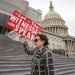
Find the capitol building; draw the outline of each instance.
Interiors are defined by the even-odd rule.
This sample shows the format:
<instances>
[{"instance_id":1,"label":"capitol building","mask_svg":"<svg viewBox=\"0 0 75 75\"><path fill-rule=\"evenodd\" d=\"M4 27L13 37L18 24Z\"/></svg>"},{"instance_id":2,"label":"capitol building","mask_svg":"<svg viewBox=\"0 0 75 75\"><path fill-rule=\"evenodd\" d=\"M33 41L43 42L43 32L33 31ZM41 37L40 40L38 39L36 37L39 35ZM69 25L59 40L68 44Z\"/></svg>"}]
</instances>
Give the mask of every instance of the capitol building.
<instances>
[{"instance_id":1,"label":"capitol building","mask_svg":"<svg viewBox=\"0 0 75 75\"><path fill-rule=\"evenodd\" d=\"M12 39L18 41L20 36L20 35L15 32L8 29L4 27L4 23L7 22L7 17L8 18L10 17L12 12L14 9L19 11L23 14L30 18L31 19L35 22L39 24L43 27L43 34L46 34L49 40L49 47L52 51L53 52L57 54L63 55L69 57L75 57L75 37L74 37L70 35L69 36L68 29L67 25L65 25L65 21L64 20L59 13L55 12L54 7L51 1L50 2L49 12L45 15L44 19L42 21L42 11L39 9L35 10L35 9L29 6L29 2L25 0L18 0L18 2L16 3L17 0L10 0L12 1L8 0L1 0L0 3L0 15L1 13L0 17L2 17L1 15L7 16L5 17L6 19L4 20L0 20L0 22L1 22L5 21L4 22L1 26L0 24L0 28L3 30L0 30L0 33L2 33L6 35ZM5 6L5 7L3 6L4 4Z\"/></svg>"},{"instance_id":2,"label":"capitol building","mask_svg":"<svg viewBox=\"0 0 75 75\"><path fill-rule=\"evenodd\" d=\"M54 11L54 5L53 7L52 2L50 2L49 12L46 14L42 22L42 26L44 30L44 34L45 32L46 34L47 35L49 39L49 44L50 42L49 47L54 53L61 54L62 56L62 54L66 56L73 57L71 56L75 56L75 37L72 36L68 34L68 28L66 24L65 26L65 21L63 19L60 14Z\"/></svg>"}]
</instances>

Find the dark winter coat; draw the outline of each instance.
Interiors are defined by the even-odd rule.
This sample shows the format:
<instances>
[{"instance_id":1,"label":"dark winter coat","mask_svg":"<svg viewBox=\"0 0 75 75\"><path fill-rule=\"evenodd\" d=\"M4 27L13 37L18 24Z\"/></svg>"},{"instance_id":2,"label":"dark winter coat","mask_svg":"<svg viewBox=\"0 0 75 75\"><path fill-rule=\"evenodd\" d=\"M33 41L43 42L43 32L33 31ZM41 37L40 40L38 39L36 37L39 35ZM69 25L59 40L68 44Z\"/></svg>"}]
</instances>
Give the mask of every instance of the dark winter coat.
<instances>
[{"instance_id":1,"label":"dark winter coat","mask_svg":"<svg viewBox=\"0 0 75 75\"><path fill-rule=\"evenodd\" d=\"M48 47L45 46L45 47L40 50L34 49L32 51L32 49L28 47L28 46L26 42L23 44L25 52L26 53L30 55L33 55L32 62L32 68L31 75L54 75L54 71L53 60L52 54L50 50L49 51Z\"/></svg>"}]
</instances>

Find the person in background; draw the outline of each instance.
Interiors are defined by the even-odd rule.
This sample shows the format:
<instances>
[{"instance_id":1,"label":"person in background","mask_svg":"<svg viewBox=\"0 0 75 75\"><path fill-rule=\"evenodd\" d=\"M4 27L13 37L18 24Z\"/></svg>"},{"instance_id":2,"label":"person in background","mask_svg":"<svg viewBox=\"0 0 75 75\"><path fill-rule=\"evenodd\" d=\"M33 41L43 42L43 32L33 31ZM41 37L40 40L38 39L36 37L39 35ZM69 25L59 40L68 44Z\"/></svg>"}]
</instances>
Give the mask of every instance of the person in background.
<instances>
[{"instance_id":1,"label":"person in background","mask_svg":"<svg viewBox=\"0 0 75 75\"><path fill-rule=\"evenodd\" d=\"M32 65L30 66L32 66L31 75L54 75L54 69L53 60L52 53L48 47L48 43L49 45L48 40L48 39L46 35L42 34L37 34L37 36L36 34L33 42L35 46L35 48L31 49L33 48L29 48L27 42L25 41L23 45L25 53L30 54L28 55L33 55L32 61Z\"/></svg>"}]
</instances>

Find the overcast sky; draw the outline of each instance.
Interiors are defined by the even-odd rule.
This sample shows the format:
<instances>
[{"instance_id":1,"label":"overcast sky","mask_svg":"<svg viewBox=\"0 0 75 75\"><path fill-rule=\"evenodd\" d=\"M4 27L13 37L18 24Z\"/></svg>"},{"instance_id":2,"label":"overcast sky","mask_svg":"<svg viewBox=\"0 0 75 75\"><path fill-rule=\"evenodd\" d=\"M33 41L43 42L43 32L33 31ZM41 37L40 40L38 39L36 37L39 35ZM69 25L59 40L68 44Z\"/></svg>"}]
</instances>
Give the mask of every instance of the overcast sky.
<instances>
[{"instance_id":1,"label":"overcast sky","mask_svg":"<svg viewBox=\"0 0 75 75\"><path fill-rule=\"evenodd\" d=\"M65 25L67 25L69 29L67 30L69 30L69 34L72 36L75 36L75 0L51 0L54 7L54 10L60 14L61 16L65 21ZM26 0L29 1L29 6L36 9L41 9L42 11L42 15L43 17L48 13L50 4L50 0Z\"/></svg>"}]
</instances>

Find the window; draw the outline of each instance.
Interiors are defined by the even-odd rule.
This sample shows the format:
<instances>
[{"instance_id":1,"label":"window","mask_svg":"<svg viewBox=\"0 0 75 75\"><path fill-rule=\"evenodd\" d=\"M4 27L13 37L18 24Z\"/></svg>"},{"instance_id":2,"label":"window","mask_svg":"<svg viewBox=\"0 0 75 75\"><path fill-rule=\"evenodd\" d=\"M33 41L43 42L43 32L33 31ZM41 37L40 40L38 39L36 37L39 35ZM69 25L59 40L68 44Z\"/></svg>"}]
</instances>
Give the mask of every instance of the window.
<instances>
[{"instance_id":1,"label":"window","mask_svg":"<svg viewBox=\"0 0 75 75\"><path fill-rule=\"evenodd\" d=\"M56 21L55 22L56 24Z\"/></svg>"},{"instance_id":2,"label":"window","mask_svg":"<svg viewBox=\"0 0 75 75\"><path fill-rule=\"evenodd\" d=\"M54 21L53 22L54 24Z\"/></svg>"}]
</instances>

